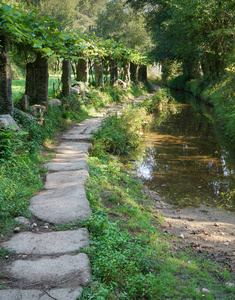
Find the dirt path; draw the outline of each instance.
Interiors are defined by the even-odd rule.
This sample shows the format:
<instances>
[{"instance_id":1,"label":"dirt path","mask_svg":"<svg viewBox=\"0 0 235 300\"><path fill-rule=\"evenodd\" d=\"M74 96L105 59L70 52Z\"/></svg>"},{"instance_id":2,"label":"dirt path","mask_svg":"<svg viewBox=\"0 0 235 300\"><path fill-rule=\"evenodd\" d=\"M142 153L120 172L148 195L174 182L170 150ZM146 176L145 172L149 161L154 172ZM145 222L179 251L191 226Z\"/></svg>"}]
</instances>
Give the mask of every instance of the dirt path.
<instances>
[{"instance_id":1,"label":"dirt path","mask_svg":"<svg viewBox=\"0 0 235 300\"><path fill-rule=\"evenodd\" d=\"M161 198L157 192L151 191L146 188L146 192L149 197L155 201L157 211L164 217L164 224L160 227L164 233L177 237L180 241L180 245L172 240L174 248L185 248L185 247L193 249L198 253L206 253L208 257L214 260L225 263L226 267L232 272L235 272L235 214L224 210L201 205L200 207L196 208L177 209L165 202L165 199Z\"/></svg>"}]
</instances>

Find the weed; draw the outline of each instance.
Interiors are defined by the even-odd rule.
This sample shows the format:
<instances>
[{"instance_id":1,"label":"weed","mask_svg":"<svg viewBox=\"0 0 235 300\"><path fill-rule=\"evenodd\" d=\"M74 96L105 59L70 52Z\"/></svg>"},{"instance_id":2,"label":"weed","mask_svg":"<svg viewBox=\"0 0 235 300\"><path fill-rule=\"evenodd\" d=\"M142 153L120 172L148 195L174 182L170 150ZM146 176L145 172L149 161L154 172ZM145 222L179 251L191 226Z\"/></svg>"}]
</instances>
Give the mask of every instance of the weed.
<instances>
[{"instance_id":1,"label":"weed","mask_svg":"<svg viewBox=\"0 0 235 300\"><path fill-rule=\"evenodd\" d=\"M142 134L143 126L147 123L149 119L146 112L144 108L134 108L128 105L123 108L120 114L116 113L109 115L102 123L102 128L97 131L94 135L95 144L93 150L93 154L95 154L97 150L99 154L105 151L115 154L129 154L135 149L139 146L142 140Z\"/></svg>"}]
</instances>

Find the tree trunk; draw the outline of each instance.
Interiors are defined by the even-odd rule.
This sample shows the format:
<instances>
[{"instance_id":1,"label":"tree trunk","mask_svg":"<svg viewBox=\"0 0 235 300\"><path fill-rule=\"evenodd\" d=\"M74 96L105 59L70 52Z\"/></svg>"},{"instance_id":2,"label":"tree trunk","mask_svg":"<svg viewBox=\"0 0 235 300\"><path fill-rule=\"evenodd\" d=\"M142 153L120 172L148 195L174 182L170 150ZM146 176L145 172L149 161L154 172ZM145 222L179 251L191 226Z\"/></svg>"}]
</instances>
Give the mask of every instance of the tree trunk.
<instances>
[{"instance_id":1,"label":"tree trunk","mask_svg":"<svg viewBox=\"0 0 235 300\"><path fill-rule=\"evenodd\" d=\"M123 59L123 64L124 78L124 82L128 84L130 83L130 61L126 59Z\"/></svg>"},{"instance_id":2,"label":"tree trunk","mask_svg":"<svg viewBox=\"0 0 235 300\"><path fill-rule=\"evenodd\" d=\"M187 78L187 80L194 79L194 78L198 78L200 75L200 65L199 61L195 60L191 59L193 60L187 60L183 62L183 73Z\"/></svg>"},{"instance_id":3,"label":"tree trunk","mask_svg":"<svg viewBox=\"0 0 235 300\"><path fill-rule=\"evenodd\" d=\"M10 59L8 51L8 44L5 37L2 35L0 35L0 114L8 114L12 115L14 109L13 104L12 97L11 76L11 68Z\"/></svg>"},{"instance_id":4,"label":"tree trunk","mask_svg":"<svg viewBox=\"0 0 235 300\"><path fill-rule=\"evenodd\" d=\"M136 82L138 81L139 65L135 65L137 64L130 63L130 76L132 81Z\"/></svg>"},{"instance_id":5,"label":"tree trunk","mask_svg":"<svg viewBox=\"0 0 235 300\"><path fill-rule=\"evenodd\" d=\"M118 79L118 60L116 59L110 59L110 84L112 85L116 84L115 83Z\"/></svg>"},{"instance_id":6,"label":"tree trunk","mask_svg":"<svg viewBox=\"0 0 235 300\"><path fill-rule=\"evenodd\" d=\"M25 94L29 97L30 105L35 104L40 104L44 105L46 101L47 103L48 97L48 82L49 78L48 69L48 63L46 58L44 57L39 53L38 52L36 59L33 63L28 63L26 69L26 83Z\"/></svg>"},{"instance_id":7,"label":"tree trunk","mask_svg":"<svg viewBox=\"0 0 235 300\"><path fill-rule=\"evenodd\" d=\"M140 67L139 65L138 80L139 81L140 81L144 83L145 85L147 82L147 66L143 65L141 65Z\"/></svg>"},{"instance_id":8,"label":"tree trunk","mask_svg":"<svg viewBox=\"0 0 235 300\"><path fill-rule=\"evenodd\" d=\"M89 72L88 59L82 58L80 58L76 64L76 81L80 81L84 82L88 84L89 74Z\"/></svg>"},{"instance_id":9,"label":"tree trunk","mask_svg":"<svg viewBox=\"0 0 235 300\"><path fill-rule=\"evenodd\" d=\"M98 59L94 61L95 75L95 83L96 87L101 86L105 85L104 84L103 71L102 60L100 59Z\"/></svg>"},{"instance_id":10,"label":"tree trunk","mask_svg":"<svg viewBox=\"0 0 235 300\"><path fill-rule=\"evenodd\" d=\"M41 54L37 54L37 57L35 63L35 70L36 90L36 98L39 104L45 104L46 101L47 103L48 97L48 84L49 78L48 67L48 63L47 58L43 57L42 56Z\"/></svg>"},{"instance_id":11,"label":"tree trunk","mask_svg":"<svg viewBox=\"0 0 235 300\"><path fill-rule=\"evenodd\" d=\"M65 97L66 96L70 94L70 88L72 83L71 72L71 65L70 60L63 60L62 65L62 76L61 80L62 82L62 93Z\"/></svg>"},{"instance_id":12,"label":"tree trunk","mask_svg":"<svg viewBox=\"0 0 235 300\"><path fill-rule=\"evenodd\" d=\"M36 97L36 91L35 68L35 62L31 63L27 63L26 68L26 78L25 89L25 93L28 97L30 103L32 103L35 101Z\"/></svg>"}]
</instances>

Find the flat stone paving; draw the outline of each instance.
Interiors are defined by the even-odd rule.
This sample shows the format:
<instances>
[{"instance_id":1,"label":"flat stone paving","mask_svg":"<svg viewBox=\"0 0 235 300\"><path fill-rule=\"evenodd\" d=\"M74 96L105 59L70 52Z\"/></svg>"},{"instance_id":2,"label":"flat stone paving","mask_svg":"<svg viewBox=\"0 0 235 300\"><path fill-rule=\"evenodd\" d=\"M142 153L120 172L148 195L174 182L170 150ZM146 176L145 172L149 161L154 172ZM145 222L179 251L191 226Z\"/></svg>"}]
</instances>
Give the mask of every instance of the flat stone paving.
<instances>
[{"instance_id":1,"label":"flat stone paving","mask_svg":"<svg viewBox=\"0 0 235 300\"><path fill-rule=\"evenodd\" d=\"M16 279L22 280L26 283L35 284L35 283L40 284L39 283L56 286L60 286L65 280L69 280L70 284L73 284L73 286L80 286L78 285L87 286L91 279L91 273L89 260L86 254L80 253L76 255L64 255L57 257L43 257L38 259L32 260L23 259L19 260L16 260L6 267L4 271L10 276Z\"/></svg>"},{"instance_id":2,"label":"flat stone paving","mask_svg":"<svg viewBox=\"0 0 235 300\"><path fill-rule=\"evenodd\" d=\"M89 176L89 174L87 170L82 169L80 170L74 171L70 171L58 172L47 174L46 178L46 182L44 188L47 189L51 189L62 188L66 187L75 186L79 184L85 184L85 183Z\"/></svg>"},{"instance_id":3,"label":"flat stone paving","mask_svg":"<svg viewBox=\"0 0 235 300\"><path fill-rule=\"evenodd\" d=\"M82 292L82 288L81 287L76 289L70 288L59 289L45 290L21 290L17 289L7 290L1 290L0 293L0 299L3 300L50 300L54 299L59 300L72 300L77 299L77 297L81 296Z\"/></svg>"},{"instance_id":4,"label":"flat stone paving","mask_svg":"<svg viewBox=\"0 0 235 300\"><path fill-rule=\"evenodd\" d=\"M63 139L74 140L81 140L88 139L92 137L92 131L96 131L101 125L102 118L94 118L92 119L87 119L80 123L75 127L65 133L62 137Z\"/></svg>"},{"instance_id":5,"label":"flat stone paving","mask_svg":"<svg viewBox=\"0 0 235 300\"><path fill-rule=\"evenodd\" d=\"M16 254L39 255L59 254L63 253L75 251L83 247L89 247L89 234L87 228L81 228L77 230L60 231L56 232L35 233L31 232L24 232L14 235L9 241L2 243L2 246L10 250L14 250Z\"/></svg>"},{"instance_id":6,"label":"flat stone paving","mask_svg":"<svg viewBox=\"0 0 235 300\"><path fill-rule=\"evenodd\" d=\"M29 210L38 218L46 222L57 224L61 224L70 223L74 222L78 220L85 220L90 218L91 212L90 206L86 196L85 190L83 185L79 184L76 186L72 186L44 191L37 195L32 198L30 203Z\"/></svg>"},{"instance_id":7,"label":"flat stone paving","mask_svg":"<svg viewBox=\"0 0 235 300\"><path fill-rule=\"evenodd\" d=\"M84 286L87 286L91 280L91 271L89 259L85 253L74 254L78 250L84 247L89 247L89 234L86 228L74 229L76 230L43 232L21 232L16 234L8 241L1 244L1 246L9 250L14 250L19 258L4 265L1 271L6 278L14 278L14 284L15 288L11 289L6 286L6 290L0 290L0 300L16 300L20 299L27 300L35 299L46 300L50 299L65 300L76 300L81 294ZM85 120L63 135L64 141L57 147L55 157L46 165L48 172L44 189L31 198L29 209L38 219L51 224L55 224L59 225L88 219L92 213L86 195L84 187L85 182L89 176L87 163L88 151L91 146L91 142L83 142L92 136L92 131L98 129L101 123L101 118L94 118Z\"/></svg>"}]
</instances>

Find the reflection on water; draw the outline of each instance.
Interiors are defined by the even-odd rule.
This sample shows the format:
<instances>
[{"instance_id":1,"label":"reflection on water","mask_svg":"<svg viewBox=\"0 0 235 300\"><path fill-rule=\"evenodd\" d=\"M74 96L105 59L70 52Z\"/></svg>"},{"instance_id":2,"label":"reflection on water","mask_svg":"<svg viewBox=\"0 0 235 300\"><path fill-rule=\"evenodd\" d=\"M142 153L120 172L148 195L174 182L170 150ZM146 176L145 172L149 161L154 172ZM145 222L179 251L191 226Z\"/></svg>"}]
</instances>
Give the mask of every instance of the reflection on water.
<instances>
[{"instance_id":1,"label":"reflection on water","mask_svg":"<svg viewBox=\"0 0 235 300\"><path fill-rule=\"evenodd\" d=\"M207 120L201 112L201 110L196 110L189 104L172 104L164 106L160 115L156 116L157 124L155 133L146 134L146 146L144 150L144 154L135 165L137 175L143 179L145 183L150 189L158 191L160 195L165 196L166 201L179 207L190 206L195 206L201 203L225 207L231 209L235 207L226 197L230 190L235 189L235 178L233 168L228 162L229 154L222 146L219 146L211 124Z\"/></svg>"}]
</instances>

